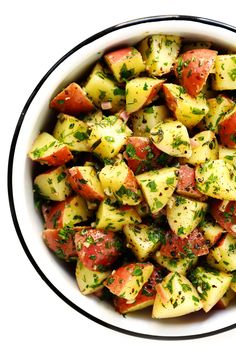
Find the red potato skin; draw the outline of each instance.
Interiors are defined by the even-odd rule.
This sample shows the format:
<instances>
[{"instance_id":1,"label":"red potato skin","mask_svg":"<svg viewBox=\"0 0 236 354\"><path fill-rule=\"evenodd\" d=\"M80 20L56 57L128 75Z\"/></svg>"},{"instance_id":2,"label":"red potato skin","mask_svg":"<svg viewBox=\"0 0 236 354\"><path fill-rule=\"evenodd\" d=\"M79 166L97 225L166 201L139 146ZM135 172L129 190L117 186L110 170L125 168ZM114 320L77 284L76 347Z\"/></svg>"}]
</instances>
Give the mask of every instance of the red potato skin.
<instances>
[{"instance_id":1,"label":"red potato skin","mask_svg":"<svg viewBox=\"0 0 236 354\"><path fill-rule=\"evenodd\" d=\"M101 194L95 191L91 186L86 183L84 183L84 178L78 168L74 167L68 169L68 181L71 187L75 192L79 194L84 198L90 200L96 200L101 201L104 199L104 195Z\"/></svg>"},{"instance_id":2,"label":"red potato skin","mask_svg":"<svg viewBox=\"0 0 236 354\"><path fill-rule=\"evenodd\" d=\"M73 82L69 85L52 99L50 103L50 108L52 108L58 111L66 114L73 115L77 116L80 113L87 113L93 110L94 109L94 105L93 104L78 84Z\"/></svg>"},{"instance_id":3,"label":"red potato skin","mask_svg":"<svg viewBox=\"0 0 236 354\"><path fill-rule=\"evenodd\" d=\"M165 98L166 103L169 109L174 113L176 110L177 104L177 100L172 94L170 90L164 85L163 86L163 90Z\"/></svg>"},{"instance_id":4,"label":"red potato skin","mask_svg":"<svg viewBox=\"0 0 236 354\"><path fill-rule=\"evenodd\" d=\"M124 266L119 267L119 268L112 272L112 274L104 281L104 285L115 295L119 296L125 284L132 279L133 275L132 274L136 266L137 266L142 269L149 263L131 263Z\"/></svg>"},{"instance_id":5,"label":"red potato skin","mask_svg":"<svg viewBox=\"0 0 236 354\"><path fill-rule=\"evenodd\" d=\"M71 233L66 241L62 239L59 235L60 229L47 229L43 231L42 236L44 241L48 248L58 255L57 251L61 251L59 252L65 256L62 258L66 261L70 261L71 258L77 258L77 254L74 242L73 236L73 232Z\"/></svg>"},{"instance_id":6,"label":"red potato skin","mask_svg":"<svg viewBox=\"0 0 236 354\"><path fill-rule=\"evenodd\" d=\"M127 300L118 296L114 298L114 306L117 312L123 314L127 312L134 306L145 304L147 301L149 304L150 300L154 301L156 294L156 288L157 284L161 282L163 278L163 272L161 268L159 267L155 267L147 283L145 283L141 290L139 292L134 302L130 303L127 303Z\"/></svg>"},{"instance_id":7,"label":"red potato skin","mask_svg":"<svg viewBox=\"0 0 236 354\"><path fill-rule=\"evenodd\" d=\"M161 152L157 147L156 149L155 145L150 142L149 138L143 137L129 137L127 140L127 144L128 146L132 145L133 149L135 152L135 156L133 156L125 151L124 153L124 157L126 160L129 167L134 173L135 174L139 174L151 169L154 169L158 167L158 165L156 161L157 157L161 154Z\"/></svg>"},{"instance_id":8,"label":"red potato skin","mask_svg":"<svg viewBox=\"0 0 236 354\"><path fill-rule=\"evenodd\" d=\"M181 165L179 169L179 177L176 192L181 195L192 198L203 199L205 198L203 194L196 188L195 174L195 170L187 165Z\"/></svg>"},{"instance_id":9,"label":"red potato skin","mask_svg":"<svg viewBox=\"0 0 236 354\"><path fill-rule=\"evenodd\" d=\"M223 201L218 200L214 200L211 204L210 209L211 214L219 225L232 235L236 237L236 230L231 229L233 228L231 227L236 225L236 202L234 201L230 201L224 209L224 211L222 205Z\"/></svg>"},{"instance_id":10,"label":"red potato skin","mask_svg":"<svg viewBox=\"0 0 236 354\"><path fill-rule=\"evenodd\" d=\"M201 232L197 227L192 233L185 238L181 238L175 234L171 231L167 232L165 238L165 244L162 244L160 250L161 255L173 258L180 258L184 256L188 256L188 254L192 254L196 256L200 256L205 255L209 253L209 248L206 241Z\"/></svg>"},{"instance_id":11,"label":"red potato skin","mask_svg":"<svg viewBox=\"0 0 236 354\"><path fill-rule=\"evenodd\" d=\"M188 94L195 97L199 94L205 84L211 69L215 61L217 55L217 51L206 49L200 48L202 49L196 49L187 51L180 56L177 60L174 67L175 75L179 79L180 85L184 87Z\"/></svg>"},{"instance_id":12,"label":"red potato skin","mask_svg":"<svg viewBox=\"0 0 236 354\"><path fill-rule=\"evenodd\" d=\"M79 260L88 268L92 270L99 270L99 267L108 267L112 265L117 259L121 254L119 240L113 231L106 231L99 229L95 229L88 227L82 227L75 233L74 240L76 249Z\"/></svg>"},{"instance_id":13,"label":"red potato skin","mask_svg":"<svg viewBox=\"0 0 236 354\"><path fill-rule=\"evenodd\" d=\"M124 48L116 50L106 54L105 55L104 57L108 64L109 63L111 65L118 62L122 61L128 57L131 57L132 55L132 47L126 47L128 48Z\"/></svg>"},{"instance_id":14,"label":"red potato skin","mask_svg":"<svg viewBox=\"0 0 236 354\"><path fill-rule=\"evenodd\" d=\"M72 154L67 146L64 146L56 151L52 154L48 156L42 157L33 161L38 162L42 164L46 164L50 166L60 166L66 163L72 159L73 159L73 155Z\"/></svg>"},{"instance_id":15,"label":"red potato skin","mask_svg":"<svg viewBox=\"0 0 236 354\"><path fill-rule=\"evenodd\" d=\"M223 145L229 148L236 148L236 112L235 112L226 119L220 122L218 127L220 139L222 144Z\"/></svg>"}]
</instances>

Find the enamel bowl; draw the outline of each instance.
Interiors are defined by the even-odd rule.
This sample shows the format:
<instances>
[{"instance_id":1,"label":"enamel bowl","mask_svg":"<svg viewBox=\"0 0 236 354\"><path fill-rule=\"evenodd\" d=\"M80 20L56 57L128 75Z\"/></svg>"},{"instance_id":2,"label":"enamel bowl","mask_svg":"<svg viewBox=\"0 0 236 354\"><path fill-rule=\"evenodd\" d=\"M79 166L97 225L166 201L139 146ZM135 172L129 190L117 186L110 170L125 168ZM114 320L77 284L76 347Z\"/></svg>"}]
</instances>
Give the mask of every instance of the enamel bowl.
<instances>
[{"instance_id":1,"label":"enamel bowl","mask_svg":"<svg viewBox=\"0 0 236 354\"><path fill-rule=\"evenodd\" d=\"M148 35L157 33L174 34L196 40L212 41L220 47L225 47L236 52L236 28L231 26L208 19L175 15L177 16L159 16L139 19L114 26L94 35L78 45L60 59L45 75L34 90L25 105L18 121L13 138L9 159L8 174L9 197L12 216L16 231L23 247L30 261L47 285L64 301L80 313L94 321L111 329L127 334L154 339L187 339L216 334L236 327L236 308L235 304L224 310L215 311L205 314L201 311L196 313L174 319L158 320L151 319L151 310L147 310L129 314L125 317L119 314L109 305L93 296L87 296L81 295L78 289L75 278L47 248L42 241L41 234L43 226L42 221L34 206L32 188L32 163L27 157L27 153L36 135L47 126L47 122L50 114L48 104L51 97L63 87L74 80L79 79L82 74L86 70L108 50L115 47L135 44Z\"/></svg>"}]
</instances>

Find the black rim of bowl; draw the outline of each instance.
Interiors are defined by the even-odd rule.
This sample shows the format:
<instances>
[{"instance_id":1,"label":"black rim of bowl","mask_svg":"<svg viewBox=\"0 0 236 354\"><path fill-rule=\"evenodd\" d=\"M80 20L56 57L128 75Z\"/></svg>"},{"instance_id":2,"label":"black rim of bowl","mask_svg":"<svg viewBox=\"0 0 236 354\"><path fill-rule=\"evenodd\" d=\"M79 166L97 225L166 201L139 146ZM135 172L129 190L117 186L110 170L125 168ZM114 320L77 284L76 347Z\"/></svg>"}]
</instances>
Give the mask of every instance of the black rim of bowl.
<instances>
[{"instance_id":1,"label":"black rim of bowl","mask_svg":"<svg viewBox=\"0 0 236 354\"><path fill-rule=\"evenodd\" d=\"M151 335L128 330L115 326L92 315L79 307L70 300L57 289L46 276L35 261L33 256L28 248L21 230L17 217L14 202L12 179L12 174L15 150L22 123L29 107L31 103L43 84L55 69L71 55L81 48L98 39L110 33L123 28L145 23L167 21L185 21L196 22L213 26L223 28L236 33L236 28L222 22L206 18L200 17L181 15L165 15L161 16L154 16L137 19L118 24L108 28L88 38L76 46L55 63L43 77L33 91L27 101L21 113L14 132L10 149L8 164L8 193L10 209L16 232L23 248L29 260L40 276L51 289L65 302L74 309L91 320L107 328L126 334L143 338L161 340L179 340L194 339L214 335L236 328L236 323L216 330L192 335L174 336Z\"/></svg>"}]
</instances>

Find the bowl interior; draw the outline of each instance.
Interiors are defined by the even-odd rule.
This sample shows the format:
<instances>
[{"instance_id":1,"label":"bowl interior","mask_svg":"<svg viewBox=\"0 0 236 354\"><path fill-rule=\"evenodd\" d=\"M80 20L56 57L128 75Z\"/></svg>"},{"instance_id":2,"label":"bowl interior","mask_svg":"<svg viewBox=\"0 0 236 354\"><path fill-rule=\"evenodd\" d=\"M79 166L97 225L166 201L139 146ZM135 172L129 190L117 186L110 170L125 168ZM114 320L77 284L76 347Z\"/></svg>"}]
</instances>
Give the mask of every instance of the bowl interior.
<instances>
[{"instance_id":1,"label":"bowl interior","mask_svg":"<svg viewBox=\"0 0 236 354\"><path fill-rule=\"evenodd\" d=\"M186 19L166 18L162 20L155 19L143 20L114 27L83 43L73 50L58 63L54 67L42 80L31 96L21 116L22 125L18 124L14 139L12 161L12 189L13 201L12 208L15 212L14 222L19 226L18 231L22 243L29 257L46 282L69 304L92 319L109 327L137 335L146 336L180 338L210 334L230 327L235 326L236 307L231 306L223 311L213 311L208 314L200 312L179 318L166 320L152 320L150 309L128 315L124 317L115 312L108 304L97 299L93 296L83 296L79 292L74 275L47 249L41 239L42 221L34 206L32 191L32 165L26 156L32 142L39 132L47 126L48 122L56 118L50 114L48 107L49 101L58 90L72 81L82 78L94 62L102 56L105 51L119 46L135 44L143 38L150 34L159 33L180 35L189 40L200 40L211 41L220 47L225 47L236 52L236 33L232 30L220 25L192 19Z\"/></svg>"}]
</instances>

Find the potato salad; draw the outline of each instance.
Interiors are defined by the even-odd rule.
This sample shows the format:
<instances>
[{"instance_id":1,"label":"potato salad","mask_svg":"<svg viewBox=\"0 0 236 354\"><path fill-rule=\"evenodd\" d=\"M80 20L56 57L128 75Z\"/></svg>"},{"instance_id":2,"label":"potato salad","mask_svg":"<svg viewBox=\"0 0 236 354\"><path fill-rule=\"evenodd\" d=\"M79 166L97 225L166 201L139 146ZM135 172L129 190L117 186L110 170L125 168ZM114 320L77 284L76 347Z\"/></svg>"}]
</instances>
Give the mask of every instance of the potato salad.
<instances>
[{"instance_id":1,"label":"potato salad","mask_svg":"<svg viewBox=\"0 0 236 354\"><path fill-rule=\"evenodd\" d=\"M122 315L149 307L151 318L156 319L176 317L199 311L206 313L213 309L223 309L229 306L235 306L236 292L236 54L204 41L190 42L176 35L152 34L133 46L125 46L106 51L103 55L78 82L70 82L64 87L58 87L48 103L50 114L50 130L39 132L27 155L33 162L33 187L35 204L43 218L42 238L48 248L60 259L65 267L71 262L80 293L84 295L92 294L112 304L115 310Z\"/></svg>"}]
</instances>

